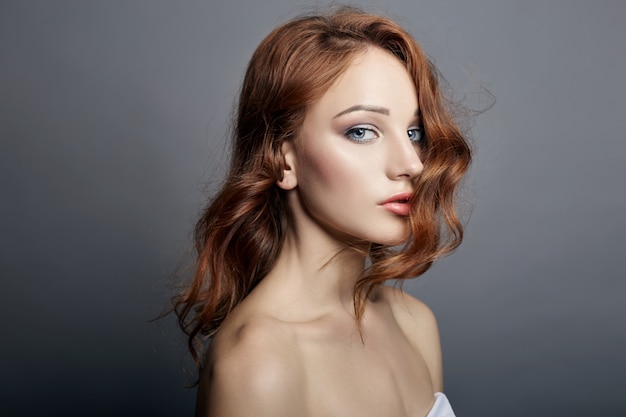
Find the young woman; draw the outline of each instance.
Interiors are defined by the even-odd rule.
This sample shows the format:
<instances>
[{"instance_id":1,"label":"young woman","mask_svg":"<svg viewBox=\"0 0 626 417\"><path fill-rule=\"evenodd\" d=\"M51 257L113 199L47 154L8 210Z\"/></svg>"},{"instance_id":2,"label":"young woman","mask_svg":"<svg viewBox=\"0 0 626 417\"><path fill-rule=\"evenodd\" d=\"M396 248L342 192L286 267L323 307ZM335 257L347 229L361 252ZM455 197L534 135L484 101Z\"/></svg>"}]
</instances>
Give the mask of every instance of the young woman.
<instances>
[{"instance_id":1,"label":"young woman","mask_svg":"<svg viewBox=\"0 0 626 417\"><path fill-rule=\"evenodd\" d=\"M436 259L456 248L462 239L462 228L454 208L455 187L470 164L470 148L444 105L435 70L412 37L392 20L350 8L341 8L324 15L299 17L277 28L264 39L252 57L242 86L234 134L232 163L222 188L204 211L195 229L197 256L194 279L177 298L176 311L189 339L189 348L200 369L197 416L360 416L454 416L443 391L440 345L435 317L426 305L402 291L383 284L388 280L412 278L425 272Z\"/></svg>"}]
</instances>

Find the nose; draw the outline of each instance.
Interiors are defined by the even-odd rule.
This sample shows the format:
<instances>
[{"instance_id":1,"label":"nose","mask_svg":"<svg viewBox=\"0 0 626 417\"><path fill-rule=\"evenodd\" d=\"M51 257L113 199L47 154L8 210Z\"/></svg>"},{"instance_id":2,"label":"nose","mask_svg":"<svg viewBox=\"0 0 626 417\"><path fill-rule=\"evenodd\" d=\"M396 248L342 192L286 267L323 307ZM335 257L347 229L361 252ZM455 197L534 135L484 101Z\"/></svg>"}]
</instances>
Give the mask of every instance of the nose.
<instances>
[{"instance_id":1,"label":"nose","mask_svg":"<svg viewBox=\"0 0 626 417\"><path fill-rule=\"evenodd\" d=\"M413 179L419 175L423 169L423 164L419 156L419 150L418 146L411 142L406 135L397 135L394 139L387 142L389 144L388 175L389 179Z\"/></svg>"}]
</instances>

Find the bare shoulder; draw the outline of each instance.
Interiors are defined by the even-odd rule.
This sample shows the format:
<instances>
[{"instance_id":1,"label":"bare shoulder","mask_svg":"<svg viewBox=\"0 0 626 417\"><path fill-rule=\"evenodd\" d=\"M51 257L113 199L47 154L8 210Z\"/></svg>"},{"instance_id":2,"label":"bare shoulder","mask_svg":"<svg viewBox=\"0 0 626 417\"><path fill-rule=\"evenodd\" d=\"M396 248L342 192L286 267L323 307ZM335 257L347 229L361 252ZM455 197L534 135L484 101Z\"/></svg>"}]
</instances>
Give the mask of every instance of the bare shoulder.
<instances>
[{"instance_id":1,"label":"bare shoulder","mask_svg":"<svg viewBox=\"0 0 626 417\"><path fill-rule=\"evenodd\" d=\"M436 318L431 309L425 303L409 294L397 288L388 286L381 286L379 294L389 305L397 319L403 324L414 326L416 325L423 328L437 328Z\"/></svg>"},{"instance_id":2,"label":"bare shoulder","mask_svg":"<svg viewBox=\"0 0 626 417\"><path fill-rule=\"evenodd\" d=\"M252 320L222 329L214 339L207 355L205 368L203 372L198 390L197 416L288 416L301 414L302 401L303 375L299 365L299 352L294 336L287 327L275 320L265 318Z\"/></svg>"},{"instance_id":3,"label":"bare shoulder","mask_svg":"<svg viewBox=\"0 0 626 417\"><path fill-rule=\"evenodd\" d=\"M430 371L434 388L440 392L443 388L443 382L440 340L438 326L435 316L430 308L423 302L409 294L397 288L386 286L381 286L378 294L382 299L388 303L398 324L411 344L423 357Z\"/></svg>"}]
</instances>

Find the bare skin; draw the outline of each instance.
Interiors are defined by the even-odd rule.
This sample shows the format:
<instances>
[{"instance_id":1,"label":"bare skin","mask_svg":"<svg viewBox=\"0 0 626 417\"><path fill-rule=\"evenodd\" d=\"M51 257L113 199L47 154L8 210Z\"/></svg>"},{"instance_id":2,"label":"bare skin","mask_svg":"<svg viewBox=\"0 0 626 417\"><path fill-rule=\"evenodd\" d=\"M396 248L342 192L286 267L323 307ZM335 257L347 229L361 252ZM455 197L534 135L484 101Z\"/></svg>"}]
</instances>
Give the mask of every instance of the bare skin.
<instances>
[{"instance_id":1,"label":"bare skin","mask_svg":"<svg viewBox=\"0 0 626 417\"><path fill-rule=\"evenodd\" d=\"M396 58L379 49L371 48L356 58L343 76L308 112L299 139L284 146L285 170L278 185L285 190L292 216L283 247L274 267L255 289L229 315L212 341L198 391L197 416L224 417L266 416L277 417L358 416L421 417L426 415L434 403L434 392L442 390L442 370L438 331L434 316L425 304L399 290L384 286L376 288L365 306L361 340L355 322L353 304L353 285L365 263L364 254L345 248L347 235L376 243L399 244L408 236L408 219L381 204L387 197L412 190L414 180L423 168L414 137L418 120L415 88L407 72ZM356 142L353 126L361 128ZM357 105L359 110L341 113Z\"/></svg>"},{"instance_id":2,"label":"bare skin","mask_svg":"<svg viewBox=\"0 0 626 417\"><path fill-rule=\"evenodd\" d=\"M433 405L433 392L442 390L442 376L437 327L433 315L424 304L389 287L383 287L378 292L376 300L369 303L362 327L367 338L363 344L355 332L354 318L346 312L329 312L307 321L286 322L279 317L261 314L256 308L257 297L250 297L247 303L232 316L213 342L199 388L198 416L377 416L425 416Z\"/></svg>"}]
</instances>

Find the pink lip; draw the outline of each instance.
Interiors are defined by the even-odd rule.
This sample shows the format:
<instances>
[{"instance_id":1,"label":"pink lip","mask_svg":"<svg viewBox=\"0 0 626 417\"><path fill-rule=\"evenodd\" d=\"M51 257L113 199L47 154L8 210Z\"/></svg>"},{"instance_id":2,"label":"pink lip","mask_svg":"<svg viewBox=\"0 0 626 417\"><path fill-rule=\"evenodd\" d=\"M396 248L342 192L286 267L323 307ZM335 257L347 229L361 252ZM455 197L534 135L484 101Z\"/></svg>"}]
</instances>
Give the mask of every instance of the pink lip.
<instances>
[{"instance_id":1,"label":"pink lip","mask_svg":"<svg viewBox=\"0 0 626 417\"><path fill-rule=\"evenodd\" d=\"M410 211L410 200L413 194L409 193L401 193L394 195L379 204L387 210L395 214L402 216L407 216Z\"/></svg>"}]
</instances>

